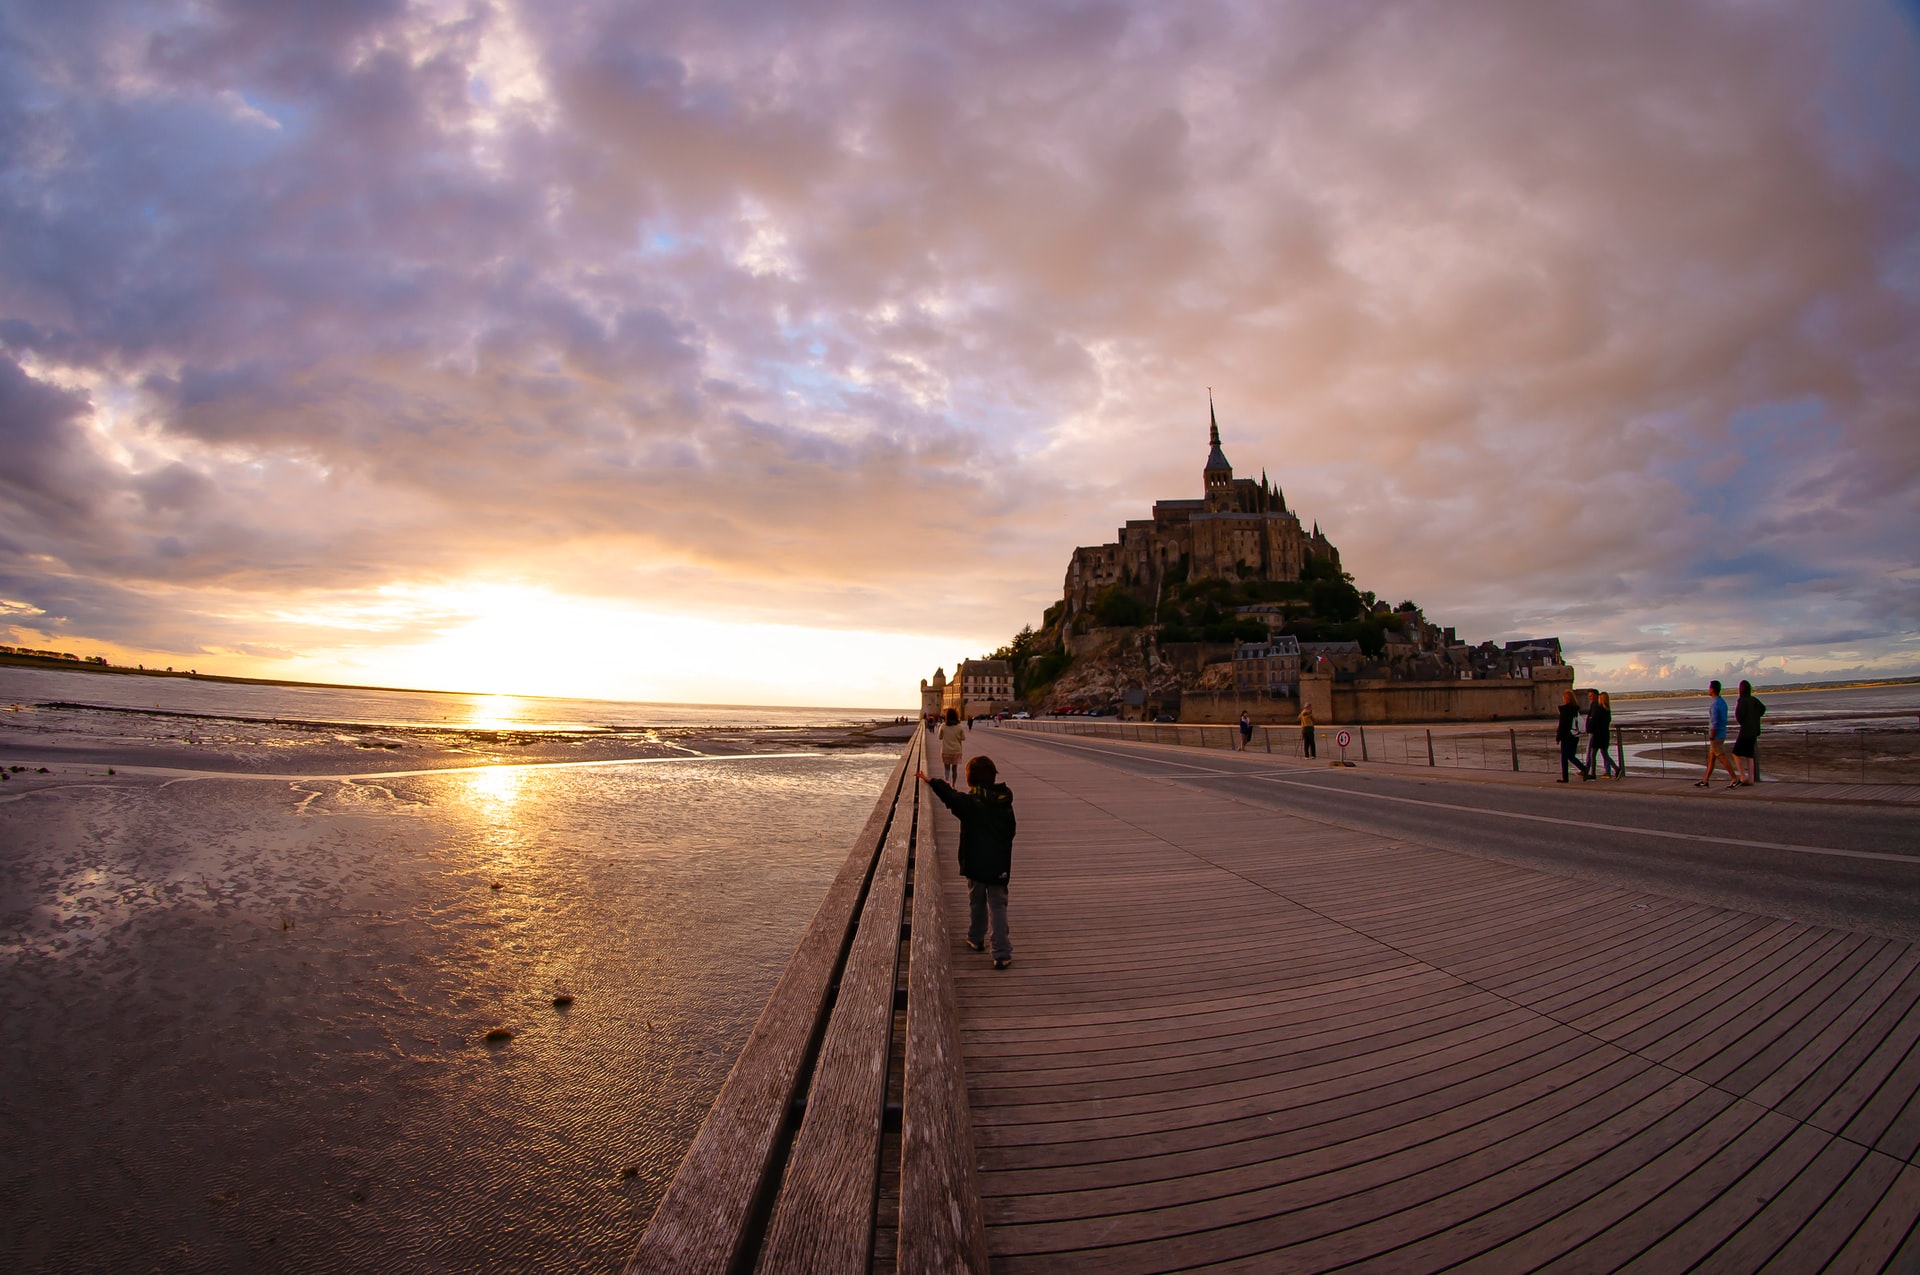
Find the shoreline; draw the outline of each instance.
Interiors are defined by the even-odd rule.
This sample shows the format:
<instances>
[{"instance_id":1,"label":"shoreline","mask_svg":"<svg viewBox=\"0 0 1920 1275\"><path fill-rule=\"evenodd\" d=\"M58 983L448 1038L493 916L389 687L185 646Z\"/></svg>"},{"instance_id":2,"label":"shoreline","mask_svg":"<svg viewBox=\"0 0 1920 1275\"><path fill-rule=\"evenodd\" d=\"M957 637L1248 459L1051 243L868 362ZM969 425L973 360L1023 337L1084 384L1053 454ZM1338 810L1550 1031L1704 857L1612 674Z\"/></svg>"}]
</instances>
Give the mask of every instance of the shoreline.
<instances>
[{"instance_id":1,"label":"shoreline","mask_svg":"<svg viewBox=\"0 0 1920 1275\"><path fill-rule=\"evenodd\" d=\"M172 679L238 685L306 689L339 690L433 696L501 697L542 702L586 702L678 708L744 709L775 708L791 711L815 711L842 714L876 714L882 717L913 716L912 710L824 705L775 705L665 701L606 700L590 696L559 696L509 692L390 686L264 678L186 671L149 669L77 660L67 660L0 651L0 667L18 667L54 671Z\"/></svg>"},{"instance_id":2,"label":"shoreline","mask_svg":"<svg viewBox=\"0 0 1920 1275\"><path fill-rule=\"evenodd\" d=\"M1915 685L1920 685L1920 677L1901 677L1883 679L1788 683L1783 684L1755 683L1755 693L1779 694L1860 689L1876 689ZM1711 694L1705 686L1695 689L1673 690L1614 691L1610 693L1613 699L1632 700L1703 698Z\"/></svg>"}]
</instances>

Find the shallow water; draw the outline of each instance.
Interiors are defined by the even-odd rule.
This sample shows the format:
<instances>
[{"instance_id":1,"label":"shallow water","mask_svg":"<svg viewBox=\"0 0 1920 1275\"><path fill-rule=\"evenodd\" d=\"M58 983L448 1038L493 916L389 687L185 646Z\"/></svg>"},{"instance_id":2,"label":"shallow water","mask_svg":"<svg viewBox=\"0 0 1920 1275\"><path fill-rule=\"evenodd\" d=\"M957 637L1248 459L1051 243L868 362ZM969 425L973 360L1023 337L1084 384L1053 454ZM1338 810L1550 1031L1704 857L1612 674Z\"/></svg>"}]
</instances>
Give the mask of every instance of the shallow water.
<instances>
[{"instance_id":1,"label":"shallow water","mask_svg":"<svg viewBox=\"0 0 1920 1275\"><path fill-rule=\"evenodd\" d=\"M1810 730L1835 729L1852 730L1861 726L1911 727L1920 724L1920 682L1883 686L1784 691L1761 686L1754 691L1767 706L1766 728L1775 728L1788 723ZM1614 719L1623 724L1705 726L1710 700L1704 692L1697 696L1636 699L1615 696L1612 703ZM1735 688L1727 687L1726 696L1731 706Z\"/></svg>"},{"instance_id":2,"label":"shallow water","mask_svg":"<svg viewBox=\"0 0 1920 1275\"><path fill-rule=\"evenodd\" d=\"M901 709L818 708L630 702L417 691L231 683L173 677L0 666L0 705L40 700L183 713L376 725L468 727L495 729L580 730L704 726L761 727L849 723L896 716Z\"/></svg>"},{"instance_id":3,"label":"shallow water","mask_svg":"<svg viewBox=\"0 0 1920 1275\"><path fill-rule=\"evenodd\" d=\"M482 768L378 779L295 781L258 776L67 785L11 795L0 807L0 1005L11 1047L0 1057L0 1120L11 1155L0 1175L0 1264L7 1269L88 1270L108 1265L177 1270L607 1270L617 1267L645 1223L894 760L889 754L758 756L634 765ZM500 1046L482 1041L497 1026L515 1034Z\"/></svg>"}]
</instances>

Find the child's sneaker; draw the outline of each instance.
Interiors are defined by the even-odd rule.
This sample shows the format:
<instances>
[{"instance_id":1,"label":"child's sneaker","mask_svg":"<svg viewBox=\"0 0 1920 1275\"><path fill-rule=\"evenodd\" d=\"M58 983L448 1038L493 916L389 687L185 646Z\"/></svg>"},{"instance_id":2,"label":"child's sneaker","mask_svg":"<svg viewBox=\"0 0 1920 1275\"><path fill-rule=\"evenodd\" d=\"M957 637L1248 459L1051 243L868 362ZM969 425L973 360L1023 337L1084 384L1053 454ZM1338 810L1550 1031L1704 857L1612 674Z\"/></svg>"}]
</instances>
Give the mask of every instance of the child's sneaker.
<instances>
[{"instance_id":1,"label":"child's sneaker","mask_svg":"<svg viewBox=\"0 0 1920 1275\"><path fill-rule=\"evenodd\" d=\"M1012 959L1010 958L996 958L993 962L993 968L997 970L1001 970L1009 968L1012 963Z\"/></svg>"}]
</instances>

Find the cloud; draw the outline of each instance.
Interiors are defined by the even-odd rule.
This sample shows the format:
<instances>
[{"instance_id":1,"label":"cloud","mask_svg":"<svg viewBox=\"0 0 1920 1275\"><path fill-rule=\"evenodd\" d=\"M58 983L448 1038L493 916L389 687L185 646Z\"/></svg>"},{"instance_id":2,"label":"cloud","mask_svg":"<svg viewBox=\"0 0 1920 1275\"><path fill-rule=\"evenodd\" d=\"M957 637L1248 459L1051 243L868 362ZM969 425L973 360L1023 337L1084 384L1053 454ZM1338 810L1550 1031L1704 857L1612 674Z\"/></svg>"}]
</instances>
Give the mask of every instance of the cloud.
<instances>
[{"instance_id":1,"label":"cloud","mask_svg":"<svg viewBox=\"0 0 1920 1275\"><path fill-rule=\"evenodd\" d=\"M151 649L283 649L271 601L359 598L390 584L493 580L726 620L999 636L1038 616L1076 543L1097 543L1155 499L1197 491L1209 385L1241 471L1268 470L1339 545L1360 582L1481 637L1558 631L1594 667L1658 669L1731 652L1907 667L1920 610L1912 545L1920 542L1920 150L1915 23L1871 3L1632 6L1487 0L1436 6L997 4L956 7L430 3L135 5L96 1L13 14L0 53L0 192L0 584L80 632Z\"/></svg>"}]
</instances>

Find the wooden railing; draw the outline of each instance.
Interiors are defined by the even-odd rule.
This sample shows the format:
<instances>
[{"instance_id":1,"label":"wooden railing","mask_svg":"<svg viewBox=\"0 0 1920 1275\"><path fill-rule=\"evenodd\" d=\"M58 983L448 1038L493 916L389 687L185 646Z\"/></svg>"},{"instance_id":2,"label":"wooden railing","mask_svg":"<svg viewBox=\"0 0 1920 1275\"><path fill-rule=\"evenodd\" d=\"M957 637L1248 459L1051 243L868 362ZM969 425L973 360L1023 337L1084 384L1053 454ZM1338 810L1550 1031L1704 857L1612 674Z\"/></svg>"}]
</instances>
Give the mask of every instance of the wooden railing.
<instances>
[{"instance_id":1,"label":"wooden railing","mask_svg":"<svg viewBox=\"0 0 1920 1275\"><path fill-rule=\"evenodd\" d=\"M933 845L932 797L912 776L925 757L924 731L915 733L793 956L626 1268L626 1272L855 1272L884 1266L891 1247L897 1271L985 1271L986 1255L940 885L942 858ZM897 1165L897 1219L890 1188Z\"/></svg>"}]
</instances>

